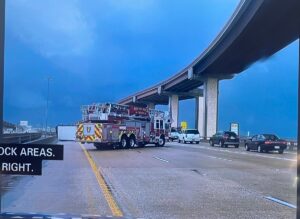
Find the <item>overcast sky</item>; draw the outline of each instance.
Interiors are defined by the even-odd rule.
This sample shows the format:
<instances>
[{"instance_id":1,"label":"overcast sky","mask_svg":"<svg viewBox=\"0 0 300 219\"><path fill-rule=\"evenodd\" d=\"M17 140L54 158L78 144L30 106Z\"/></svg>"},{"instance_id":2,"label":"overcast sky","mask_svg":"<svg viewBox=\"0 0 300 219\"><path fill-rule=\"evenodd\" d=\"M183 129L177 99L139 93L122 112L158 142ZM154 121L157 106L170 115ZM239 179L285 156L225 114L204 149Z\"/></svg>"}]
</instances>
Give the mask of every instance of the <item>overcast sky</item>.
<instances>
[{"instance_id":1,"label":"overcast sky","mask_svg":"<svg viewBox=\"0 0 300 219\"><path fill-rule=\"evenodd\" d=\"M26 119L34 126L41 126L45 121L45 113L47 94L47 77L51 76L50 89L49 124L54 126L58 124L71 124L81 119L80 105L96 102L116 101L128 95L150 86L174 74L186 66L206 48L225 24L238 4L239 0L186 0L64 0L15 0L6 2L5 86L5 120L15 123ZM248 131L252 134L261 132L276 133L284 137L295 137L297 126L297 88L298 40L280 51L268 60L257 63L233 79L220 82L219 109L219 130L227 130L230 122L239 122L242 134ZM180 121L187 120L189 127L194 127L194 100L180 102Z\"/></svg>"}]
</instances>

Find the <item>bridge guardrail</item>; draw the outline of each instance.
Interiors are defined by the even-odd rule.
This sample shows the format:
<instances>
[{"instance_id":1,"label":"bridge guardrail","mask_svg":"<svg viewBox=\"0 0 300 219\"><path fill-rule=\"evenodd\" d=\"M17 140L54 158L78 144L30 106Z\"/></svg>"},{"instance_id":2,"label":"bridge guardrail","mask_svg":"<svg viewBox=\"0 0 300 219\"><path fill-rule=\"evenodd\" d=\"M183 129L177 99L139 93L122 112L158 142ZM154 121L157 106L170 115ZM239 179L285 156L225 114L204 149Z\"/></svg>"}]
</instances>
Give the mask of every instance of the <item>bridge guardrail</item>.
<instances>
[{"instance_id":1,"label":"bridge guardrail","mask_svg":"<svg viewBox=\"0 0 300 219\"><path fill-rule=\"evenodd\" d=\"M298 145L297 141L293 140L287 140L287 148L288 150L292 150L293 152L293 150L297 150L298 146Z\"/></svg>"},{"instance_id":2,"label":"bridge guardrail","mask_svg":"<svg viewBox=\"0 0 300 219\"><path fill-rule=\"evenodd\" d=\"M39 138L39 139L28 142L25 143L28 144L26 143L30 144L28 143L33 144L53 144L57 143L57 135L52 135L50 136L46 136L43 138Z\"/></svg>"},{"instance_id":3,"label":"bridge guardrail","mask_svg":"<svg viewBox=\"0 0 300 219\"><path fill-rule=\"evenodd\" d=\"M19 134L3 134L2 142L5 143L22 143L29 142L35 140L36 140L42 137L42 133L23 133Z\"/></svg>"}]
</instances>

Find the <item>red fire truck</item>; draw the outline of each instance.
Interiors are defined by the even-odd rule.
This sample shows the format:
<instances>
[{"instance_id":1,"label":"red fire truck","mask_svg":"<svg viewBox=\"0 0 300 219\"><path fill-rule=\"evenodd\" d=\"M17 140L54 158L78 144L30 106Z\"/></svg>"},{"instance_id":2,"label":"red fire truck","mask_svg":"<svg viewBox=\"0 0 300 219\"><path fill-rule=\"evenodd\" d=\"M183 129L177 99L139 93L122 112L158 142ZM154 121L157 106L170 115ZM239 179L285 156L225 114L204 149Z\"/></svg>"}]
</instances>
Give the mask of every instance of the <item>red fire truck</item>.
<instances>
[{"instance_id":1,"label":"red fire truck","mask_svg":"<svg viewBox=\"0 0 300 219\"><path fill-rule=\"evenodd\" d=\"M114 147L129 148L138 146L142 147L148 144L154 144L157 146L164 146L168 138L170 124L170 120L163 111L155 110L143 106L131 105L123 105L111 103L85 105L81 107L82 115L82 121L77 124L77 130L76 135L77 141L84 143L93 143L96 148L99 149L105 145L110 145Z\"/></svg>"}]
</instances>

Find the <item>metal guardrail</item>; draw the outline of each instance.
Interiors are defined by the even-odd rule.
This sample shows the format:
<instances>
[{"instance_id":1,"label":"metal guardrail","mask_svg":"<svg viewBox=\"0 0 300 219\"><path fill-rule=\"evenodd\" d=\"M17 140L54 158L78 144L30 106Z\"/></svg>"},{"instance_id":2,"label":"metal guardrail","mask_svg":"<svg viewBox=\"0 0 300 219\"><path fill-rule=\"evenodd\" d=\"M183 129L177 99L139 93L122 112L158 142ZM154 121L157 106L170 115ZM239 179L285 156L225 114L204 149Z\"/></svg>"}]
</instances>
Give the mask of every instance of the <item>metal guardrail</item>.
<instances>
[{"instance_id":1,"label":"metal guardrail","mask_svg":"<svg viewBox=\"0 0 300 219\"><path fill-rule=\"evenodd\" d=\"M44 136L43 138L39 138L39 139L28 142L25 143L28 144L26 143L31 144L56 144L57 142L57 136L55 135L51 135L53 136Z\"/></svg>"},{"instance_id":2,"label":"metal guardrail","mask_svg":"<svg viewBox=\"0 0 300 219\"><path fill-rule=\"evenodd\" d=\"M36 140L42 137L42 133L23 133L21 134L3 134L2 143L22 143L29 142L35 140Z\"/></svg>"},{"instance_id":3,"label":"metal guardrail","mask_svg":"<svg viewBox=\"0 0 300 219\"><path fill-rule=\"evenodd\" d=\"M293 150L291 151L296 150L297 150L298 146L298 145L297 141L291 140L293 141L287 140L287 149L289 150Z\"/></svg>"}]
</instances>

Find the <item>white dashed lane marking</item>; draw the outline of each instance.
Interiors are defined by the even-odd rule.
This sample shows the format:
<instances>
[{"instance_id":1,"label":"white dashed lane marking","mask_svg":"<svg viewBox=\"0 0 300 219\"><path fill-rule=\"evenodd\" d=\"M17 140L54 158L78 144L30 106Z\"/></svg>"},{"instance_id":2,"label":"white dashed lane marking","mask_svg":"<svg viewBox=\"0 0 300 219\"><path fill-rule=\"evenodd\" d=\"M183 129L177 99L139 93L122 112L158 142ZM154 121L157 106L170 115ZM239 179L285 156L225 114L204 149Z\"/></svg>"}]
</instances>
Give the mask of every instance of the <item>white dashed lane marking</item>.
<instances>
[{"instance_id":1,"label":"white dashed lane marking","mask_svg":"<svg viewBox=\"0 0 300 219\"><path fill-rule=\"evenodd\" d=\"M152 157L158 160L165 162L169 162L169 161L156 156L154 156Z\"/></svg>"},{"instance_id":2,"label":"white dashed lane marking","mask_svg":"<svg viewBox=\"0 0 300 219\"><path fill-rule=\"evenodd\" d=\"M266 196L265 198L272 201L288 207L296 209L297 207L294 205L289 203L276 198L270 196Z\"/></svg>"},{"instance_id":3,"label":"white dashed lane marking","mask_svg":"<svg viewBox=\"0 0 300 219\"><path fill-rule=\"evenodd\" d=\"M221 160L227 161L231 162L232 160L218 157L212 156L206 156L208 157Z\"/></svg>"}]
</instances>

